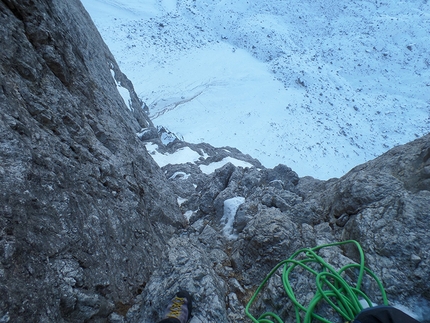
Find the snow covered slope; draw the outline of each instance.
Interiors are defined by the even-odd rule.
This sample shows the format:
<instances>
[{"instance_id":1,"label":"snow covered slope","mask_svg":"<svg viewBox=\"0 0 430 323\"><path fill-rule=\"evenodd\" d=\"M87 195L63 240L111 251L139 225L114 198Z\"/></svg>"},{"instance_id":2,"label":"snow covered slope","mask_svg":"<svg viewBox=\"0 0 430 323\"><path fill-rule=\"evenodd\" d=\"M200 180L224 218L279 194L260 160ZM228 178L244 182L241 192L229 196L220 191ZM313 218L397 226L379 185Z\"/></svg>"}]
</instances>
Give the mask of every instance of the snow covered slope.
<instances>
[{"instance_id":1,"label":"snow covered slope","mask_svg":"<svg viewBox=\"0 0 430 323\"><path fill-rule=\"evenodd\" d=\"M181 135L190 143L207 142L215 146L232 146L258 159L267 167L273 167L280 163L286 164L302 176L310 175L320 179L340 176L356 165L371 159L398 144L405 143L430 131L430 2L423 0L395 1L375 1L305 0L301 1L265 0L82 0L122 69L134 83L136 91L149 107L153 122Z\"/></svg>"}]
</instances>

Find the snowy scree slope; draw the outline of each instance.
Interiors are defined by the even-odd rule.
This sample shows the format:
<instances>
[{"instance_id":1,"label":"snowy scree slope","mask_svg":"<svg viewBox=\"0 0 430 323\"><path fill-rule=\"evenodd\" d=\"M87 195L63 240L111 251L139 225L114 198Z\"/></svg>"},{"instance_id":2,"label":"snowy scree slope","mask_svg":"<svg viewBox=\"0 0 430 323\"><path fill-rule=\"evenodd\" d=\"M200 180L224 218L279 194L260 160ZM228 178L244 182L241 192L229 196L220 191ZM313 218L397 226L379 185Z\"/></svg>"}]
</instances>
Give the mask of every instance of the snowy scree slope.
<instances>
[{"instance_id":1,"label":"snowy scree slope","mask_svg":"<svg viewBox=\"0 0 430 323\"><path fill-rule=\"evenodd\" d=\"M215 146L232 146L258 159L268 168L283 162L302 176L310 175L321 179L340 176L356 165L372 159L392 147L409 141L429 132L430 88L430 55L427 47L430 30L430 4L426 1L385 2L365 1L296 1L164 0L83 0L104 39L117 59L121 68L133 82L140 98L148 104L153 124L162 125L192 143L207 142Z\"/></svg>"}]
</instances>

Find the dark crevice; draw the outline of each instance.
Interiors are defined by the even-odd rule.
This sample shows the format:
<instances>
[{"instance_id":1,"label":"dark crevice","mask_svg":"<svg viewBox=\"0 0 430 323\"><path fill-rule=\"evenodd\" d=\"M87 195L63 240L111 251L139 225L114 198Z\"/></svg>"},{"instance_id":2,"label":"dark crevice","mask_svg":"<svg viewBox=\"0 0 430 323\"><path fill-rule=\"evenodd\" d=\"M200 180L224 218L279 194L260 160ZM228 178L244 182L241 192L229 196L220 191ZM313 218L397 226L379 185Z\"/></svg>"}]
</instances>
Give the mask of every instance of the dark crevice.
<instances>
[{"instance_id":1,"label":"dark crevice","mask_svg":"<svg viewBox=\"0 0 430 323\"><path fill-rule=\"evenodd\" d=\"M424 153L423 160L424 164L425 163L430 159L430 148L427 148Z\"/></svg>"},{"instance_id":2,"label":"dark crevice","mask_svg":"<svg viewBox=\"0 0 430 323\"><path fill-rule=\"evenodd\" d=\"M24 21L24 19L20 11L16 8L15 8L14 4L10 1L6 0L2 0L5 4L18 20L23 21Z\"/></svg>"}]
</instances>

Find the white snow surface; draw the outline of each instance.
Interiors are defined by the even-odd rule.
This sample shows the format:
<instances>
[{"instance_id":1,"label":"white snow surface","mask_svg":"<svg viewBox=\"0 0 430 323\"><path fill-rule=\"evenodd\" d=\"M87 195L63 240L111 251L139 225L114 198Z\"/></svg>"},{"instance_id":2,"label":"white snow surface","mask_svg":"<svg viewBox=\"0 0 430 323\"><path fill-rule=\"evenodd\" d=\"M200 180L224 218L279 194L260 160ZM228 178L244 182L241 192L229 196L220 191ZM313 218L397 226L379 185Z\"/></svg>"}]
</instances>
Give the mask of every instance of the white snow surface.
<instances>
[{"instance_id":1,"label":"white snow surface","mask_svg":"<svg viewBox=\"0 0 430 323\"><path fill-rule=\"evenodd\" d=\"M184 172L176 172L168 179L174 179L178 178L184 180L188 179L191 175Z\"/></svg>"},{"instance_id":2,"label":"white snow surface","mask_svg":"<svg viewBox=\"0 0 430 323\"><path fill-rule=\"evenodd\" d=\"M163 167L169 164L184 164L190 162L194 162L198 160L201 156L196 152L188 147L186 147L179 149L173 154L165 154L158 152L158 144L146 143L146 148L154 160L159 166L159 167Z\"/></svg>"},{"instance_id":3,"label":"white snow surface","mask_svg":"<svg viewBox=\"0 0 430 323\"><path fill-rule=\"evenodd\" d=\"M209 174L213 173L216 169L218 169L222 167L228 163L232 163L234 166L239 167L244 167L242 168L249 167L249 168L253 167L253 165L247 162L230 157L227 157L218 162L211 163L208 165L199 165L200 170L205 174Z\"/></svg>"},{"instance_id":4,"label":"white snow surface","mask_svg":"<svg viewBox=\"0 0 430 323\"><path fill-rule=\"evenodd\" d=\"M191 143L206 142L215 146L232 146L260 160L265 167L273 167L280 163L286 164L301 176L310 175L320 179L341 176L353 167L383 153L393 146L405 143L430 131L430 1L308 0L299 1L275 0L82 0L85 6L125 74L131 79L140 98L147 103L154 124L164 126Z\"/></svg>"},{"instance_id":5,"label":"white snow surface","mask_svg":"<svg viewBox=\"0 0 430 323\"><path fill-rule=\"evenodd\" d=\"M122 98L123 98L124 102L129 110L132 111L132 103L130 93L126 88L122 87L121 83L116 80L114 71L111 68L111 74L114 80L117 85L117 89Z\"/></svg>"},{"instance_id":6,"label":"white snow surface","mask_svg":"<svg viewBox=\"0 0 430 323\"><path fill-rule=\"evenodd\" d=\"M203 150L201 155L188 147L180 148L175 152L171 154L167 153L165 154L158 151L159 145L152 143L147 143L146 148L148 152L159 166L159 167L163 167L169 164L173 165L176 164L194 163L208 156ZM235 167L253 167L253 165L247 162L237 159L230 157L226 157L220 161L211 163L207 165L198 165L201 171L206 174L211 174L217 169L222 167L228 163L232 163ZM172 179L178 176L183 179L187 179L190 175L183 172L176 172L169 178Z\"/></svg>"},{"instance_id":7,"label":"white snow surface","mask_svg":"<svg viewBox=\"0 0 430 323\"><path fill-rule=\"evenodd\" d=\"M224 224L223 232L226 237L230 239L234 239L238 237L234 234L234 231L233 224L238 209L245 201L245 197L233 197L235 198L231 198L224 201L224 211L223 216L221 219L221 224Z\"/></svg>"}]
</instances>

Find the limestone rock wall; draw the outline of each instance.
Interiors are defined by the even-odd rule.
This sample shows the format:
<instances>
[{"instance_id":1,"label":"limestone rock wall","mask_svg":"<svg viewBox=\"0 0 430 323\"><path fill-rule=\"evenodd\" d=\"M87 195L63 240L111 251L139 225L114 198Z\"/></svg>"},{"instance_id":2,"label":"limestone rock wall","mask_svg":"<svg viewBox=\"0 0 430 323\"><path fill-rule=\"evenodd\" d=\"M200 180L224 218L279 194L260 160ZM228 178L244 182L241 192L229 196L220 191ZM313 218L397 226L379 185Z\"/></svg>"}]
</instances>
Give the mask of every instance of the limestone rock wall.
<instances>
[{"instance_id":1,"label":"limestone rock wall","mask_svg":"<svg viewBox=\"0 0 430 323\"><path fill-rule=\"evenodd\" d=\"M44 0L32 1L0 0L0 249L0 322L81 322L106 316L114 310L125 312L129 303L145 286L153 269L158 265L161 251L174 231L183 225L182 216L160 170L149 156L136 134L143 127L151 126L132 87L128 84L133 103L131 108L127 107L119 93L111 71L126 85L126 80L79 0L57 1Z\"/></svg>"}]
</instances>

